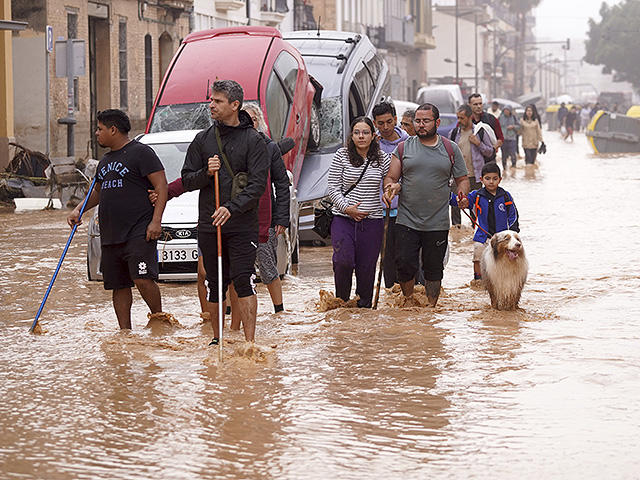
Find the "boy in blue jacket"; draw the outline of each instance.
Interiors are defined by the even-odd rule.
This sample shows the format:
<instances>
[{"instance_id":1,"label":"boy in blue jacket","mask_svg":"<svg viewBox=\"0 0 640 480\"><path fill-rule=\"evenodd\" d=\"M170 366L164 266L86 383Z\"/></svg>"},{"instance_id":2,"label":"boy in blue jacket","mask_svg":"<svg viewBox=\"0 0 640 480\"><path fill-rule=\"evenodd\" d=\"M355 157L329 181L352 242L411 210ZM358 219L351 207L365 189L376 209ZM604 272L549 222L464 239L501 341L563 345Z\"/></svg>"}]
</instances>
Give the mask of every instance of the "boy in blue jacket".
<instances>
[{"instance_id":1,"label":"boy in blue jacket","mask_svg":"<svg viewBox=\"0 0 640 480\"><path fill-rule=\"evenodd\" d=\"M463 198L458 202L456 196L452 194L450 204L462 208L469 208L473 210L477 219L477 228L474 237L474 251L473 258L474 280L482 280L480 260L485 247L485 243L495 233L506 230L520 231L518 221L518 213L511 194L499 186L502 179L500 167L493 161L484 165L481 172L483 188L470 192L467 198Z\"/></svg>"}]
</instances>

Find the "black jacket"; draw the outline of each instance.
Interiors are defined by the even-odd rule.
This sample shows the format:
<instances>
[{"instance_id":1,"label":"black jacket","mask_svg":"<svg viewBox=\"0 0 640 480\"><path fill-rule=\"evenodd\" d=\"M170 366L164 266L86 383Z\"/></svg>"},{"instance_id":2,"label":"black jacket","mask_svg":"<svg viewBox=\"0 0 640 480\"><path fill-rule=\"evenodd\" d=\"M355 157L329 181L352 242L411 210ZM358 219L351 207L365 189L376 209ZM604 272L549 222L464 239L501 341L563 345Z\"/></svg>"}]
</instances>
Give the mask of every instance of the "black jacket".
<instances>
[{"instance_id":1,"label":"black jacket","mask_svg":"<svg viewBox=\"0 0 640 480\"><path fill-rule=\"evenodd\" d=\"M200 190L199 199L199 230L211 232L215 231L211 217L215 210L214 178L207 175L208 158L218 155L222 165L218 173L220 185L220 204L229 210L231 217L222 227L222 232L258 231L258 206L259 200L265 189L270 165L270 160L266 145L259 133L254 128L250 117L245 111L239 111L240 125L233 127L216 122L212 126L198 133L188 148L182 171L182 181L186 191ZM229 174L219 151L215 134L215 127L219 128L223 149L234 173L248 172L248 184L241 194L231 201L232 178Z\"/></svg>"},{"instance_id":2,"label":"black jacket","mask_svg":"<svg viewBox=\"0 0 640 480\"><path fill-rule=\"evenodd\" d=\"M262 133L263 139L266 142L270 157L270 177L276 191L272 193L272 216L271 227L278 225L288 227L290 220L290 183L286 168L279 149L277 143L270 139L269 137Z\"/></svg>"}]
</instances>

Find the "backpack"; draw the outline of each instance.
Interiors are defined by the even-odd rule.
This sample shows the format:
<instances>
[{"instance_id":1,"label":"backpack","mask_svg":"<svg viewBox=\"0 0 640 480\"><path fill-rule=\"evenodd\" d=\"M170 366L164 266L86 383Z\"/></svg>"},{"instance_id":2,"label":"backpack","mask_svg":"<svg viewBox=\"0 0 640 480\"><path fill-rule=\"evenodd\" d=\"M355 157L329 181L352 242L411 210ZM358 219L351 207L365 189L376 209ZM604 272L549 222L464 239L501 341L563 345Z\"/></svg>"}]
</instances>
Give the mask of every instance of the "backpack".
<instances>
[{"instance_id":1,"label":"backpack","mask_svg":"<svg viewBox=\"0 0 640 480\"><path fill-rule=\"evenodd\" d=\"M440 136L447 152L451 163L451 168L449 182L449 186L452 186L454 184L455 180L453 173L453 169L455 161L455 154L452 146L452 142L447 138L443 136ZM402 165L403 154L404 152L404 140L398 144L397 149L398 149L399 159Z\"/></svg>"},{"instance_id":2,"label":"backpack","mask_svg":"<svg viewBox=\"0 0 640 480\"><path fill-rule=\"evenodd\" d=\"M493 152L490 156L486 156L483 154L485 164L493 161L494 163L496 160L496 151L494 147ZM460 129L458 125L452 129L450 133L450 137L451 141L455 141L456 136L457 136ZM482 127L478 133L478 137L481 142L483 142L485 131Z\"/></svg>"}]
</instances>

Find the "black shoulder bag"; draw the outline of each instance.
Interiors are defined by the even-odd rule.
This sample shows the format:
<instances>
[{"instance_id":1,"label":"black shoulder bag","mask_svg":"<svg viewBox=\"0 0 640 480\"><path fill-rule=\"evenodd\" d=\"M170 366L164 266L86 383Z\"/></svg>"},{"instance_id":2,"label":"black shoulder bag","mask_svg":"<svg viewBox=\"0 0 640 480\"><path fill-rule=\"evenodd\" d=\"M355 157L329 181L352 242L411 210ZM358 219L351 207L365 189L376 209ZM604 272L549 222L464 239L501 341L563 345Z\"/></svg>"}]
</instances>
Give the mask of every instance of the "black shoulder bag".
<instances>
[{"instance_id":1,"label":"black shoulder bag","mask_svg":"<svg viewBox=\"0 0 640 480\"><path fill-rule=\"evenodd\" d=\"M334 216L332 210L333 204L330 198L325 197L320 201L320 205L314 209L314 225L312 230L322 238L325 239L330 237L331 224ZM370 160L368 160L364 168L357 181L344 192L344 196L348 195L357 185L362 179L369 165Z\"/></svg>"},{"instance_id":2,"label":"black shoulder bag","mask_svg":"<svg viewBox=\"0 0 640 480\"><path fill-rule=\"evenodd\" d=\"M232 200L245 189L248 184L248 176L247 172L240 172L235 175L233 171L224 152L220 135L217 125L215 128L215 133L218 146L221 155L224 163L229 174L233 180L232 183L231 198Z\"/></svg>"}]
</instances>

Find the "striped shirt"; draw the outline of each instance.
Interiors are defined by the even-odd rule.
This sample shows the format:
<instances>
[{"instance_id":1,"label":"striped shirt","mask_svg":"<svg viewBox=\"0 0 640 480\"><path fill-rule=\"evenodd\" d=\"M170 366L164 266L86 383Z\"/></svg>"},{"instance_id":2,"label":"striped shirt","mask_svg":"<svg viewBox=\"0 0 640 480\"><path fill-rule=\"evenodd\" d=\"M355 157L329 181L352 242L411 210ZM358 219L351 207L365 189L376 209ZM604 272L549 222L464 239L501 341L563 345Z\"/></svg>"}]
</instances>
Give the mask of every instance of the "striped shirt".
<instances>
[{"instance_id":1,"label":"striped shirt","mask_svg":"<svg viewBox=\"0 0 640 480\"><path fill-rule=\"evenodd\" d=\"M345 212L346 208L361 202L358 210L369 213L369 218L382 218L384 206L380 196L380 190L381 184L388 171L391 159L390 155L381 151L380 165L369 164L363 177L353 190L345 196L343 192L347 191L358 179L366 165L366 161L359 167L355 167L350 163L347 148L342 147L334 155L328 175L328 193L333 203L333 214L349 217Z\"/></svg>"}]
</instances>

